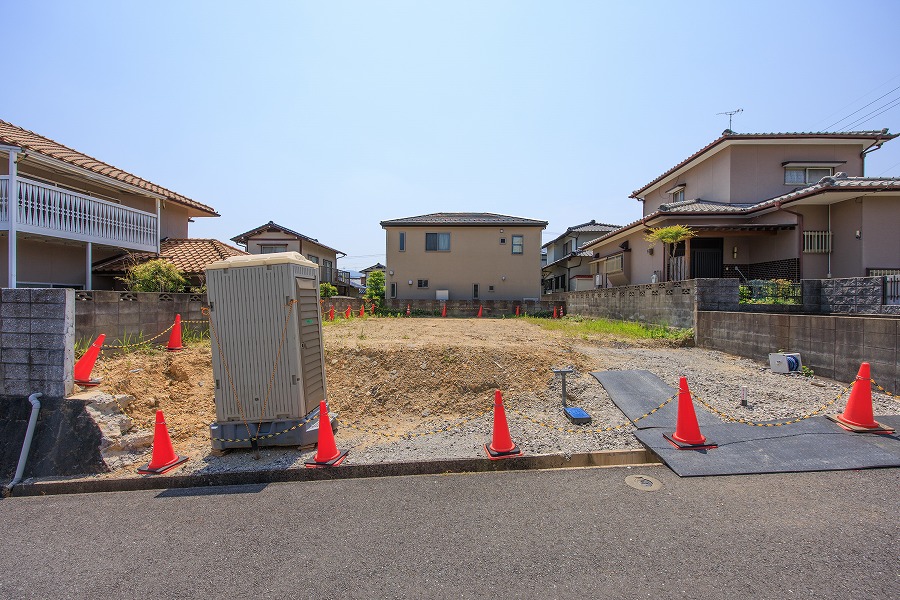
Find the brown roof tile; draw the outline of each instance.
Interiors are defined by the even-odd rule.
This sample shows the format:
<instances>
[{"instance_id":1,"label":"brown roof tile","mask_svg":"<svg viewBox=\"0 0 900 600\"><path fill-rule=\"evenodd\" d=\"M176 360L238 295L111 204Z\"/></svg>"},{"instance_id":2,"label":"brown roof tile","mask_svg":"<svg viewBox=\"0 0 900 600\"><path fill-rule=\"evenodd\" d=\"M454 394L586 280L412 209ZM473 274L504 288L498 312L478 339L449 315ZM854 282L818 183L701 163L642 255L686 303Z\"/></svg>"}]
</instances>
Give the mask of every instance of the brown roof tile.
<instances>
[{"instance_id":1,"label":"brown roof tile","mask_svg":"<svg viewBox=\"0 0 900 600\"><path fill-rule=\"evenodd\" d=\"M112 274L124 273L130 266L159 258L172 263L187 275L197 275L202 273L204 268L210 263L233 256L242 256L248 253L214 239L192 238L168 238L161 241L159 254L151 252L137 252L124 254L96 265L92 268L95 273Z\"/></svg>"},{"instance_id":2,"label":"brown roof tile","mask_svg":"<svg viewBox=\"0 0 900 600\"><path fill-rule=\"evenodd\" d=\"M682 161L639 189L632 192L630 198L638 198L640 194L657 183L665 179L673 173L724 142L733 141L767 139L779 140L788 139L851 139L866 140L866 139L887 141L896 138L899 134L889 134L888 129L868 131L834 132L806 132L784 133L736 133L726 128L720 137Z\"/></svg>"},{"instance_id":3,"label":"brown roof tile","mask_svg":"<svg viewBox=\"0 0 900 600\"><path fill-rule=\"evenodd\" d=\"M439 225L478 226L510 225L547 227L548 222L518 217L488 213L476 213L460 212L456 213L442 212L384 221L380 223L382 227L389 226L400 226L404 225L415 226Z\"/></svg>"},{"instance_id":4,"label":"brown roof tile","mask_svg":"<svg viewBox=\"0 0 900 600\"><path fill-rule=\"evenodd\" d=\"M40 154L136 187L163 197L174 202L213 216L220 216L213 208L167 189L84 154L31 131L19 127L0 119L0 143L21 148L27 151Z\"/></svg>"}]
</instances>

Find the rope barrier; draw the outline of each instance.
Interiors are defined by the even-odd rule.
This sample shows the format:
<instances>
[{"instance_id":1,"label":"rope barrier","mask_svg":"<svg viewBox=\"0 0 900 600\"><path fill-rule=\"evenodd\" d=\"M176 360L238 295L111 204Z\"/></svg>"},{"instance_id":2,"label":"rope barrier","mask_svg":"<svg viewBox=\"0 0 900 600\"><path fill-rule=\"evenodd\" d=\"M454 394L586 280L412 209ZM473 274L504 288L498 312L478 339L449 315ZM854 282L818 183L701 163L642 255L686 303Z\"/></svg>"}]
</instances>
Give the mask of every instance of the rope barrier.
<instances>
[{"instance_id":1,"label":"rope barrier","mask_svg":"<svg viewBox=\"0 0 900 600\"><path fill-rule=\"evenodd\" d=\"M888 396L896 401L900 402L900 396L887 391L883 387L876 383L874 379L871 379L871 383L883 394Z\"/></svg>"},{"instance_id":2,"label":"rope barrier","mask_svg":"<svg viewBox=\"0 0 900 600\"><path fill-rule=\"evenodd\" d=\"M850 390L853 384L849 384L836 397L822 405L818 409L791 419L779 422L755 422L731 415L719 410L692 393L692 398L708 410L726 420L750 426L761 427L777 427L797 423L820 414L826 409L834 404Z\"/></svg>"}]
</instances>

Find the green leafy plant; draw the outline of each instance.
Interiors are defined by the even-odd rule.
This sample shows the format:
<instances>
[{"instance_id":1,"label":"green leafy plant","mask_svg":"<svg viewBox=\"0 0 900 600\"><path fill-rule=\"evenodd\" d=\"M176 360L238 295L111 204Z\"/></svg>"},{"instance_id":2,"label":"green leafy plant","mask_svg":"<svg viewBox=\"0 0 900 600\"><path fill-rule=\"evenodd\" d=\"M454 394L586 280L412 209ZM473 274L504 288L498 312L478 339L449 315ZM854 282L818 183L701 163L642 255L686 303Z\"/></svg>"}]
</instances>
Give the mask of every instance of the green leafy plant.
<instances>
[{"instance_id":1,"label":"green leafy plant","mask_svg":"<svg viewBox=\"0 0 900 600\"><path fill-rule=\"evenodd\" d=\"M805 365L801 365L800 372L801 375L803 376L812 378L814 375L814 370L813 370Z\"/></svg>"},{"instance_id":2,"label":"green leafy plant","mask_svg":"<svg viewBox=\"0 0 900 600\"><path fill-rule=\"evenodd\" d=\"M167 261L159 259L155 259L131 266L126 272L125 278L117 278L124 283L128 291L139 292L181 292L188 283L183 274L175 265Z\"/></svg>"},{"instance_id":3,"label":"green leafy plant","mask_svg":"<svg viewBox=\"0 0 900 600\"><path fill-rule=\"evenodd\" d=\"M679 243L696 236L696 232L687 226L681 225L674 225L665 227L651 228L649 232L645 234L644 239L651 243L651 247L657 243L661 243L668 245L669 259L674 258L677 247Z\"/></svg>"},{"instance_id":4,"label":"green leafy plant","mask_svg":"<svg viewBox=\"0 0 900 600\"><path fill-rule=\"evenodd\" d=\"M338 291L337 287L332 284L328 282L320 283L320 298L330 298L337 295Z\"/></svg>"},{"instance_id":5,"label":"green leafy plant","mask_svg":"<svg viewBox=\"0 0 900 600\"><path fill-rule=\"evenodd\" d=\"M384 308L385 292L385 276L383 271L373 271L368 276L366 280L367 289L364 295L364 299L375 304L377 309Z\"/></svg>"}]
</instances>

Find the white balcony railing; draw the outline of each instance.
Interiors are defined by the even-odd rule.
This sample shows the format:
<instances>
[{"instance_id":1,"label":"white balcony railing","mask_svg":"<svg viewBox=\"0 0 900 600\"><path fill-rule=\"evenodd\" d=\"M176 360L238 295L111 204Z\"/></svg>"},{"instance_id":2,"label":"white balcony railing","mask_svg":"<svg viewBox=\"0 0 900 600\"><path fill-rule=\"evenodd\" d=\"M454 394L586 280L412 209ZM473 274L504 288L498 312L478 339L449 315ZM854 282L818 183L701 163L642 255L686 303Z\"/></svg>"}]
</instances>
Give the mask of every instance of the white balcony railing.
<instances>
[{"instance_id":1,"label":"white balcony railing","mask_svg":"<svg viewBox=\"0 0 900 600\"><path fill-rule=\"evenodd\" d=\"M136 250L155 251L159 237L157 215L20 177L16 177L18 196L17 210L13 210L16 230L62 238L103 244ZM0 177L0 229L9 230L10 209L9 194L9 177Z\"/></svg>"}]
</instances>

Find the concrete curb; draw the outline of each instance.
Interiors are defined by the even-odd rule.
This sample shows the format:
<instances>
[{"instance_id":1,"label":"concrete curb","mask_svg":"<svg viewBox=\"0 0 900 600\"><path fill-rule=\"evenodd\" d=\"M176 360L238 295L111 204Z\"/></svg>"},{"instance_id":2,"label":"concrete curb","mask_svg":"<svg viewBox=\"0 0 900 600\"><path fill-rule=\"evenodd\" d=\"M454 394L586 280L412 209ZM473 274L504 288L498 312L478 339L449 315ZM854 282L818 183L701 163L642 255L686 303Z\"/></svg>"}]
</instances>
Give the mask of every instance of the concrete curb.
<instances>
[{"instance_id":1,"label":"concrete curb","mask_svg":"<svg viewBox=\"0 0 900 600\"><path fill-rule=\"evenodd\" d=\"M604 467L661 464L660 460L651 450L614 450L568 455L534 455L495 461L483 458L350 465L324 469L295 468L280 470L266 470L223 473L136 477L124 479L110 479L38 482L18 485L6 492L13 497L28 496L183 488L348 479L374 477L533 470L586 467Z\"/></svg>"}]
</instances>

